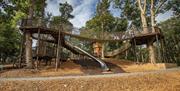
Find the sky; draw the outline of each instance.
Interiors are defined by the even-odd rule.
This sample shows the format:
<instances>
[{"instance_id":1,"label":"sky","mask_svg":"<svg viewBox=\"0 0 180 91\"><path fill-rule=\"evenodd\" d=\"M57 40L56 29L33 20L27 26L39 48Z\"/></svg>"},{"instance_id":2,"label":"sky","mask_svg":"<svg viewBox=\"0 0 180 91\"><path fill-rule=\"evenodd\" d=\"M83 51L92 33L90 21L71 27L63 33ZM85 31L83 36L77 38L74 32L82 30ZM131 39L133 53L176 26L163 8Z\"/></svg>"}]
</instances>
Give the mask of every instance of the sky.
<instances>
[{"instance_id":1,"label":"sky","mask_svg":"<svg viewBox=\"0 0 180 91\"><path fill-rule=\"evenodd\" d=\"M61 3L68 2L71 6L72 4L73 9L74 9L72 13L73 16L74 14L74 18L69 21L74 25L74 27L80 28L84 26L85 26L86 21L90 20L94 15L95 14L96 6L99 0L47 0L47 4L46 11L52 13L54 17L55 16L60 15L59 8L59 3ZM172 16L172 12L170 11L163 14L159 14L156 18L157 22L160 22L166 20ZM115 15L116 17L120 16L120 10L112 8L112 7L111 5L110 10L114 17Z\"/></svg>"}]
</instances>

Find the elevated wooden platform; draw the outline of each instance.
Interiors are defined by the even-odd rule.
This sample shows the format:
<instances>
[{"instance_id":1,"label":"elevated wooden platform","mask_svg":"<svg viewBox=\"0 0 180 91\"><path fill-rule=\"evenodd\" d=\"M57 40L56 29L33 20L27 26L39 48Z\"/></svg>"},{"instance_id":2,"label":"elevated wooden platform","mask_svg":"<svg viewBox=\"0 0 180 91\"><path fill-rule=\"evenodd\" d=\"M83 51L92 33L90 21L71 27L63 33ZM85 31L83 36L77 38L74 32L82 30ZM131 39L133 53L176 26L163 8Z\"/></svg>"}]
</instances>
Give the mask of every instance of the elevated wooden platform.
<instances>
[{"instance_id":1,"label":"elevated wooden platform","mask_svg":"<svg viewBox=\"0 0 180 91\"><path fill-rule=\"evenodd\" d=\"M134 36L121 39L107 39L109 40L102 39L82 37L83 36L73 34L68 32L61 31L61 36L68 36L76 38L80 40L92 41L92 42L96 41L97 42L120 42L128 40L131 40L129 41L133 44L140 45L147 44L149 40L150 41L154 40L153 41L155 42L158 37L159 40L163 38L163 35L162 34L158 32L143 34L136 35ZM39 27L20 27L21 31L26 32L30 32L31 34L38 33L39 30L40 32L40 34L48 34L52 35L52 38L53 36L55 40L54 41L50 40L44 40L44 41L57 43L58 35L58 33L59 35L58 30L49 28ZM33 38L38 39L36 38L32 36ZM64 39L63 37L62 39Z\"/></svg>"},{"instance_id":2,"label":"elevated wooden platform","mask_svg":"<svg viewBox=\"0 0 180 91\"><path fill-rule=\"evenodd\" d=\"M137 36L133 37L131 40L131 44L141 45L146 44L150 41L154 41L153 42L157 41L157 37L159 41L161 39L165 37L160 33L156 32L153 33L150 33Z\"/></svg>"}]
</instances>

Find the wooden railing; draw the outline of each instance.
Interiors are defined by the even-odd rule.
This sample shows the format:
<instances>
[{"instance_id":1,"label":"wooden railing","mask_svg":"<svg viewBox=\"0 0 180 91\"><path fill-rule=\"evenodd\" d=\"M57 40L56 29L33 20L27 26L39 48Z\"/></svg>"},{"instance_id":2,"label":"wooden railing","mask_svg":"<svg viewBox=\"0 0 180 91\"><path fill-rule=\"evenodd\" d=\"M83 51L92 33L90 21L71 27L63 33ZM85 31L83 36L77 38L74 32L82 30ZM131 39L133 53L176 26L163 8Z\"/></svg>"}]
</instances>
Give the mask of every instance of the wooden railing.
<instances>
[{"instance_id":1,"label":"wooden railing","mask_svg":"<svg viewBox=\"0 0 180 91\"><path fill-rule=\"evenodd\" d=\"M48 22L44 22L46 21L40 18L36 18L38 19L22 19L21 22L21 27L47 27Z\"/></svg>"},{"instance_id":2,"label":"wooden railing","mask_svg":"<svg viewBox=\"0 0 180 91\"><path fill-rule=\"evenodd\" d=\"M135 30L137 29L130 29L130 31L120 32L105 32L103 33L105 38L102 39L104 39L117 40L133 38L135 36L143 35L153 33L152 30L152 28L150 27L148 27L149 32L145 33L141 30L143 29ZM52 31L57 28L58 30L59 25L57 25L51 24L51 23L50 21L46 21L40 18L36 18L38 19L22 19L21 23L21 27L38 27L51 28L52 30ZM161 33L160 29L157 27L155 27L155 32L157 33ZM79 35L78 36L86 37L88 36ZM98 39L100 38L96 38L94 39ZM87 32L88 34L90 33L88 32ZM92 38L94 37L92 36L91 36ZM71 34L74 35L76 34Z\"/></svg>"}]
</instances>

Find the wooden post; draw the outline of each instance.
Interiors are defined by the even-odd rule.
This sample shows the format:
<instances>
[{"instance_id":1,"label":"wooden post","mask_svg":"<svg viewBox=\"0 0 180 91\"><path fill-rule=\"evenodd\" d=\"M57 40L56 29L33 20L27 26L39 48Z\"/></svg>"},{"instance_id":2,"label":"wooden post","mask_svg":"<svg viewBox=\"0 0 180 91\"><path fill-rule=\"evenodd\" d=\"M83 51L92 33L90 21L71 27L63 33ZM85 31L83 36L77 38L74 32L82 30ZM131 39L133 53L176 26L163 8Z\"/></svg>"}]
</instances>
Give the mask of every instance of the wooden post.
<instances>
[{"instance_id":1,"label":"wooden post","mask_svg":"<svg viewBox=\"0 0 180 91\"><path fill-rule=\"evenodd\" d=\"M60 54L59 50L61 45L60 44L61 40L60 42L61 39L60 36L61 38L60 33L61 35L60 30L59 28L58 41L57 49L56 58L56 72L58 69L60 58L59 52Z\"/></svg>"},{"instance_id":2,"label":"wooden post","mask_svg":"<svg viewBox=\"0 0 180 91\"><path fill-rule=\"evenodd\" d=\"M47 53L47 46L48 46L47 42L42 43L44 44L43 56L48 56ZM43 37L46 39L50 38L49 37L48 35Z\"/></svg>"},{"instance_id":3,"label":"wooden post","mask_svg":"<svg viewBox=\"0 0 180 91\"><path fill-rule=\"evenodd\" d=\"M141 51L141 58L143 63L145 63L144 55L143 55Z\"/></svg>"},{"instance_id":4,"label":"wooden post","mask_svg":"<svg viewBox=\"0 0 180 91\"><path fill-rule=\"evenodd\" d=\"M19 68L21 68L22 64L23 57L23 53L24 41L25 37L23 32L23 35L21 36L21 40L20 53L19 64Z\"/></svg>"},{"instance_id":5,"label":"wooden post","mask_svg":"<svg viewBox=\"0 0 180 91\"><path fill-rule=\"evenodd\" d=\"M128 57L128 50L126 50L125 53L125 58L127 61Z\"/></svg>"},{"instance_id":6,"label":"wooden post","mask_svg":"<svg viewBox=\"0 0 180 91\"><path fill-rule=\"evenodd\" d=\"M142 49L140 45L139 50L139 59L141 59L141 62L144 62L143 54L142 53Z\"/></svg>"},{"instance_id":7,"label":"wooden post","mask_svg":"<svg viewBox=\"0 0 180 91\"><path fill-rule=\"evenodd\" d=\"M57 47L56 49L56 44L53 44L53 55L52 58L53 56L52 60L53 58L52 62L53 60L55 64L56 62L56 51Z\"/></svg>"},{"instance_id":8,"label":"wooden post","mask_svg":"<svg viewBox=\"0 0 180 91\"><path fill-rule=\"evenodd\" d=\"M160 46L158 36L156 33L156 39L158 47L158 60L162 62L161 57Z\"/></svg>"},{"instance_id":9,"label":"wooden post","mask_svg":"<svg viewBox=\"0 0 180 91\"><path fill-rule=\"evenodd\" d=\"M40 29L38 29L38 44L36 54L37 58L35 64L36 62L35 66L36 64L36 69L38 69L38 64L40 67L40 62L38 62L39 60L39 54L40 42Z\"/></svg>"},{"instance_id":10,"label":"wooden post","mask_svg":"<svg viewBox=\"0 0 180 91\"><path fill-rule=\"evenodd\" d=\"M133 39L134 43L134 51L136 62L139 63L136 52L136 42L135 38Z\"/></svg>"}]
</instances>

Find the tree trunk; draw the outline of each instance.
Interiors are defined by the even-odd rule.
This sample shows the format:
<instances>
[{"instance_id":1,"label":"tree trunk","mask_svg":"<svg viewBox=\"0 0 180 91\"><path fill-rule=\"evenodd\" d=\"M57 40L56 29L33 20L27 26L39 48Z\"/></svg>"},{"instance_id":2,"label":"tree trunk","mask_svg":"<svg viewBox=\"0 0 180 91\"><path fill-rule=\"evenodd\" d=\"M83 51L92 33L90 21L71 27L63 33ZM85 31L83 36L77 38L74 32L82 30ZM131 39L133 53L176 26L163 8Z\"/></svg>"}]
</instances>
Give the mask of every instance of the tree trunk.
<instances>
[{"instance_id":1,"label":"tree trunk","mask_svg":"<svg viewBox=\"0 0 180 91\"><path fill-rule=\"evenodd\" d=\"M155 19L154 6L154 0L151 0L151 10L150 8L151 16L151 22L152 32L155 32L155 27L156 23L155 25Z\"/></svg>"},{"instance_id":2,"label":"tree trunk","mask_svg":"<svg viewBox=\"0 0 180 91\"><path fill-rule=\"evenodd\" d=\"M40 50L39 48L40 52L39 50L40 54L39 52L40 56L45 56L46 54L46 42L40 40L39 44ZM44 17L44 13L45 9L44 11L45 5L45 0L42 0L41 9L40 14L41 14L40 18L41 16L40 21L40 26L44 26L43 21ZM43 34L41 37L41 38L45 39L46 38Z\"/></svg>"},{"instance_id":3,"label":"tree trunk","mask_svg":"<svg viewBox=\"0 0 180 91\"><path fill-rule=\"evenodd\" d=\"M149 45L148 43L149 55L149 61L154 64L155 62L156 64L156 55L155 57L156 54L155 49L153 44L154 43L150 41ZM155 32L155 19L154 6L154 0L151 0L151 7L150 11L151 15L151 26L152 32Z\"/></svg>"},{"instance_id":4,"label":"tree trunk","mask_svg":"<svg viewBox=\"0 0 180 91\"><path fill-rule=\"evenodd\" d=\"M26 48L25 46L26 54L26 58L27 68L33 68L32 57L32 42L31 33L29 32L25 32L26 42ZM33 17L33 12L34 4L34 0L31 0L30 3L31 3L29 9L28 19L32 19ZM28 24L30 27L32 25L32 21L29 21Z\"/></svg>"},{"instance_id":5,"label":"tree trunk","mask_svg":"<svg viewBox=\"0 0 180 91\"><path fill-rule=\"evenodd\" d=\"M127 61L128 55L128 51L125 51L125 58Z\"/></svg>"},{"instance_id":6,"label":"tree trunk","mask_svg":"<svg viewBox=\"0 0 180 91\"><path fill-rule=\"evenodd\" d=\"M41 12L41 16L43 20L44 17L45 12L44 14L45 11L46 3L45 4L46 0L43 0L42 3L41 9L42 7Z\"/></svg>"},{"instance_id":7,"label":"tree trunk","mask_svg":"<svg viewBox=\"0 0 180 91\"><path fill-rule=\"evenodd\" d=\"M32 59L32 43L31 34L28 32L26 32L26 58L27 68L33 68Z\"/></svg>"},{"instance_id":8,"label":"tree trunk","mask_svg":"<svg viewBox=\"0 0 180 91\"><path fill-rule=\"evenodd\" d=\"M145 14L142 12L141 13L141 19L143 30L144 33L148 33L149 32L147 26L147 22Z\"/></svg>"},{"instance_id":9,"label":"tree trunk","mask_svg":"<svg viewBox=\"0 0 180 91\"><path fill-rule=\"evenodd\" d=\"M28 16L28 19L32 19L33 17L33 16L34 12L33 14L34 8L34 2L35 4L34 0L30 0L30 4Z\"/></svg>"},{"instance_id":10,"label":"tree trunk","mask_svg":"<svg viewBox=\"0 0 180 91\"><path fill-rule=\"evenodd\" d=\"M155 49L153 43L149 44L148 45L149 57L149 62L155 64L156 62L155 50L153 49Z\"/></svg>"},{"instance_id":11,"label":"tree trunk","mask_svg":"<svg viewBox=\"0 0 180 91\"><path fill-rule=\"evenodd\" d=\"M104 59L104 51L105 47L104 43L102 43L101 56L102 59Z\"/></svg>"},{"instance_id":12,"label":"tree trunk","mask_svg":"<svg viewBox=\"0 0 180 91\"><path fill-rule=\"evenodd\" d=\"M153 44L153 42L154 38L153 38L149 41L148 42L147 46L149 54L149 62L155 64L156 62L156 53L155 48Z\"/></svg>"},{"instance_id":13,"label":"tree trunk","mask_svg":"<svg viewBox=\"0 0 180 91\"><path fill-rule=\"evenodd\" d=\"M147 4L146 0L143 2L144 4L142 8L142 4L141 0L137 0L139 9L140 9L141 13L141 19L143 30L144 33L148 33L149 31L147 27L146 13L146 6L147 8L146 4ZM156 62L155 53L154 46L153 45L153 41L152 43L151 39L147 45L149 53L149 60L151 63L155 63Z\"/></svg>"},{"instance_id":14,"label":"tree trunk","mask_svg":"<svg viewBox=\"0 0 180 91\"><path fill-rule=\"evenodd\" d=\"M101 58L104 59L104 52L105 48L103 47L105 47L104 43L102 43L101 54ZM101 39L104 39L104 26L103 21L101 25L102 32Z\"/></svg>"},{"instance_id":15,"label":"tree trunk","mask_svg":"<svg viewBox=\"0 0 180 91\"><path fill-rule=\"evenodd\" d=\"M144 0L143 5L142 7L142 4L141 0L137 0L139 9L141 13L140 16L141 16L141 20L143 29L143 33L148 33L149 32L147 26L146 13L146 4L147 4L146 0Z\"/></svg>"},{"instance_id":16,"label":"tree trunk","mask_svg":"<svg viewBox=\"0 0 180 91\"><path fill-rule=\"evenodd\" d=\"M155 17L153 11L150 13L152 13L151 16L151 20L152 32L155 32L155 25L156 27L155 21Z\"/></svg>"}]
</instances>

